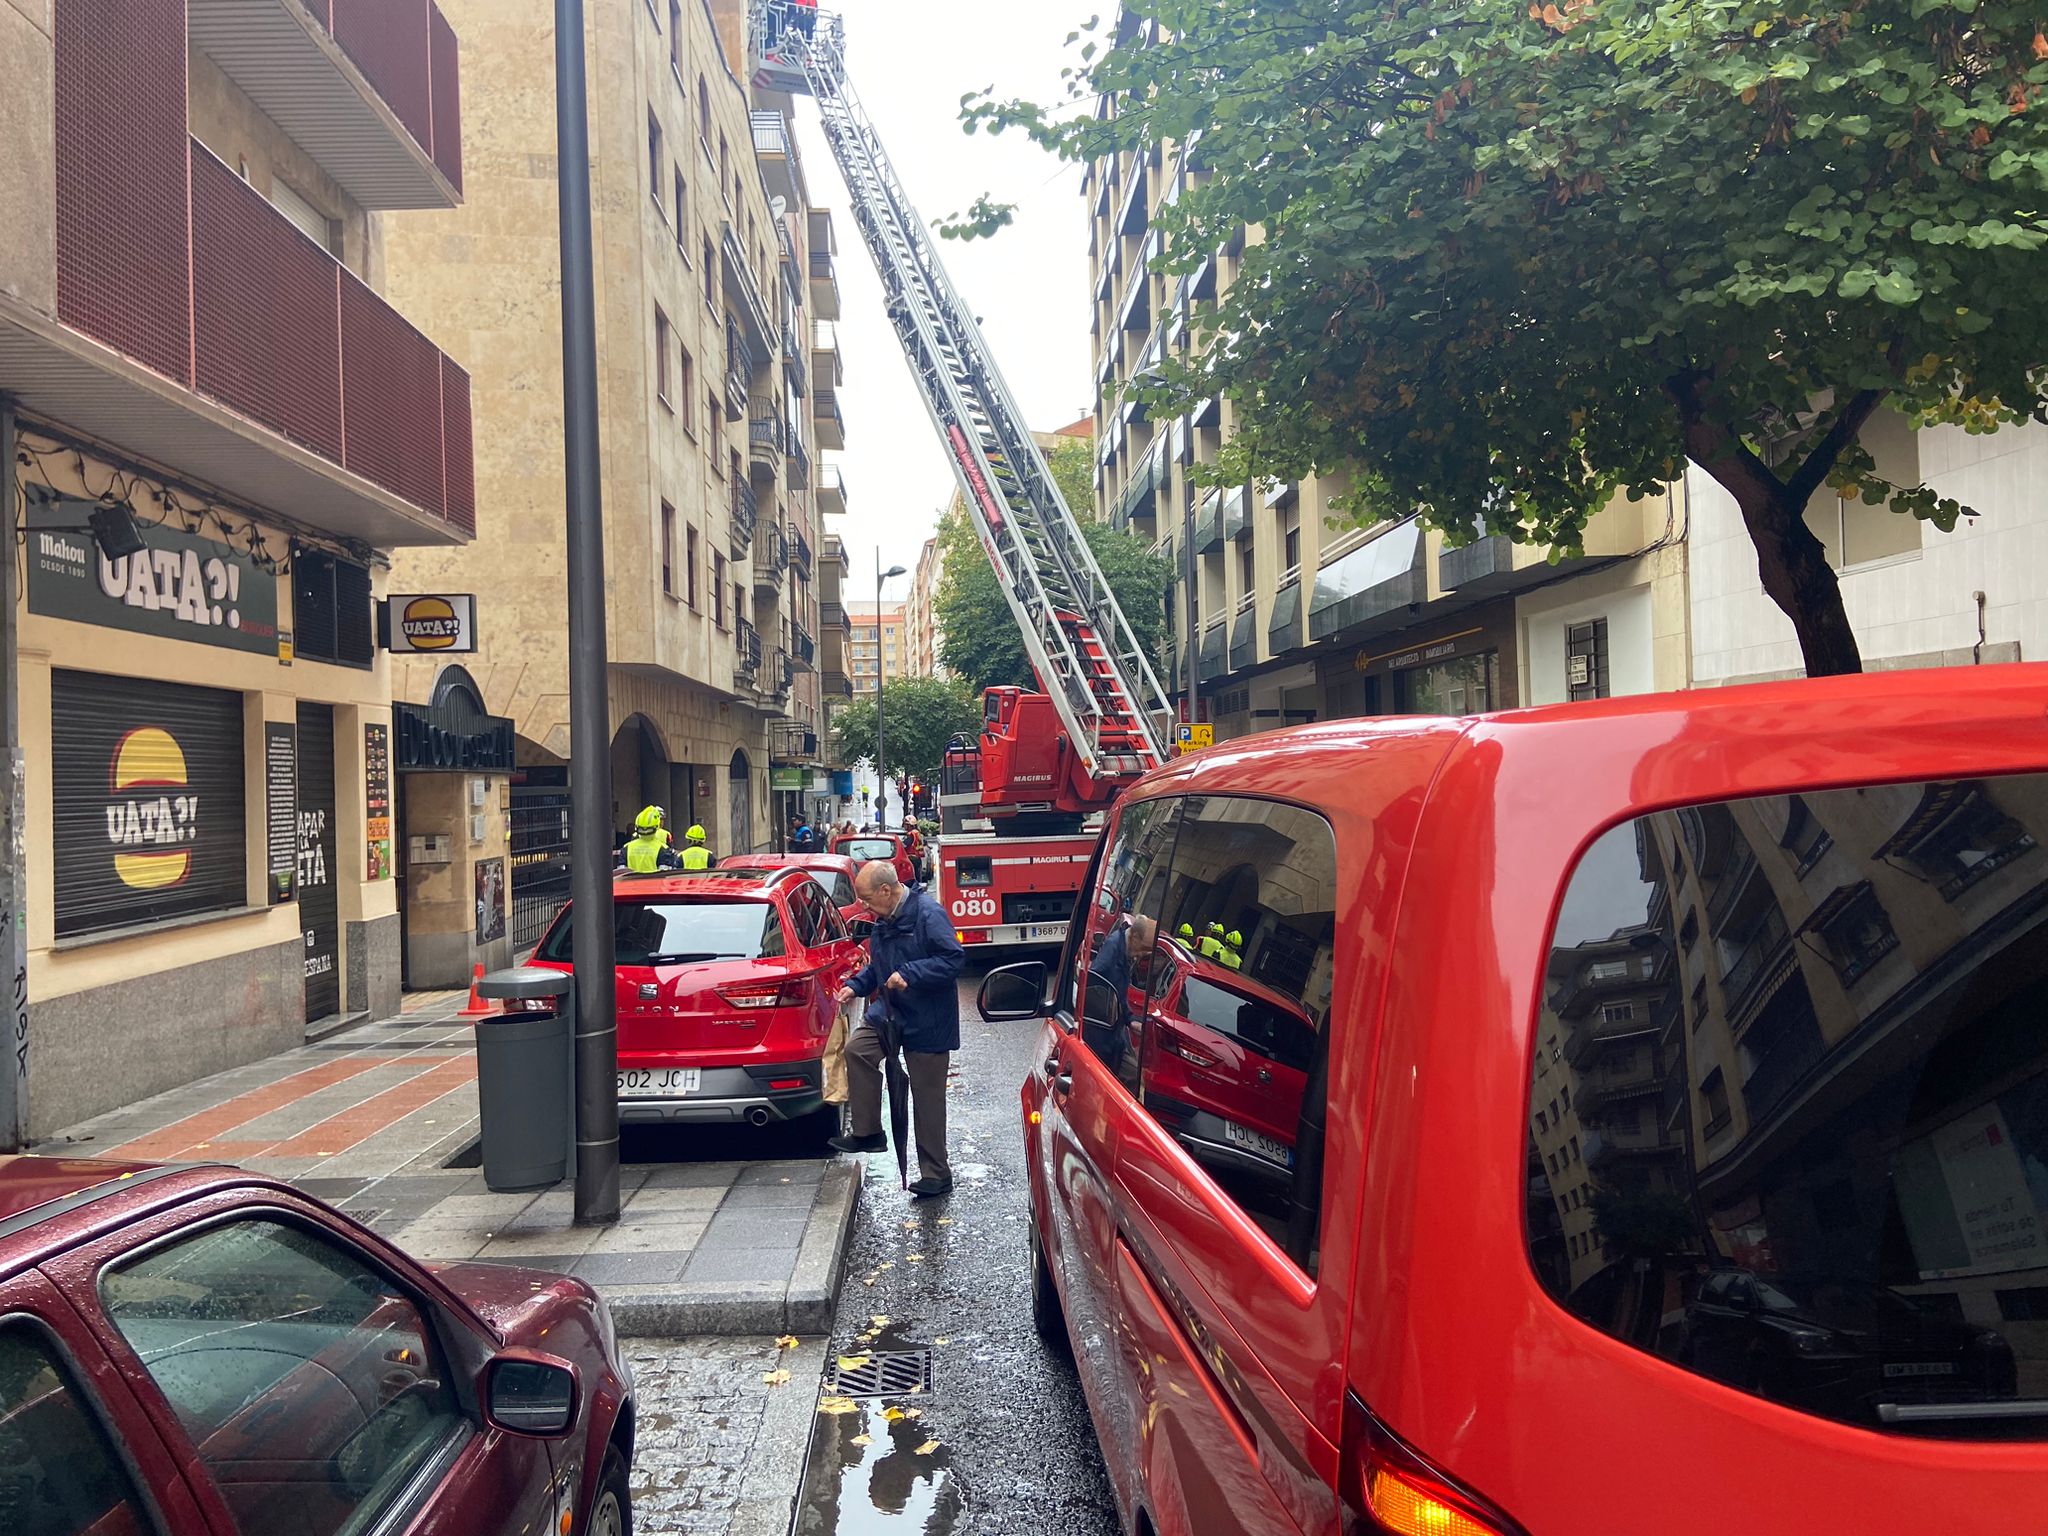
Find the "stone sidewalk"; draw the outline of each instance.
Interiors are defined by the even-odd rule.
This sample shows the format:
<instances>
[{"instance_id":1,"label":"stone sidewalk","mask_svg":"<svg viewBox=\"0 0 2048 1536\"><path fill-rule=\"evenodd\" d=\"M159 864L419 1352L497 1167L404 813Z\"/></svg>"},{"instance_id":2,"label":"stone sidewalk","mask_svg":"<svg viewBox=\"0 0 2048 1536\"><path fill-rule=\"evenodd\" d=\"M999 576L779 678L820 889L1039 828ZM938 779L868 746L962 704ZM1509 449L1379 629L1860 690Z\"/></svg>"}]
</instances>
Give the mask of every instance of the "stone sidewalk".
<instances>
[{"instance_id":1,"label":"stone sidewalk","mask_svg":"<svg viewBox=\"0 0 2048 1536\"><path fill-rule=\"evenodd\" d=\"M631 1134L621 1170L622 1218L607 1229L573 1226L569 1185L536 1194L493 1194L475 1166L478 1113L472 1030L457 1014L465 993L408 998L403 1014L183 1086L76 1125L34 1150L45 1154L164 1161L223 1161L290 1181L429 1261L494 1261L562 1271L587 1279L607 1297L622 1334L643 1336L822 1334L829 1331L845 1243L856 1209L860 1170L842 1158L758 1156L773 1134L744 1127L667 1137Z\"/></svg>"}]
</instances>

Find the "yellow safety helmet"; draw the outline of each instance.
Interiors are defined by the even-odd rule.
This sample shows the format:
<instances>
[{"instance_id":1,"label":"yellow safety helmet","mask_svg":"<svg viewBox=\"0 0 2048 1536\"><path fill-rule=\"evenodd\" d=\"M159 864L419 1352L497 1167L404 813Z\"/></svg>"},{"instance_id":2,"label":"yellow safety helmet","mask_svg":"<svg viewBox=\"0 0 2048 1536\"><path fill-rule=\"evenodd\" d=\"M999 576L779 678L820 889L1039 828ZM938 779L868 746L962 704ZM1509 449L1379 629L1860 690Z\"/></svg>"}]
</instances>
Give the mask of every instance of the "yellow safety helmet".
<instances>
[{"instance_id":1,"label":"yellow safety helmet","mask_svg":"<svg viewBox=\"0 0 2048 1536\"><path fill-rule=\"evenodd\" d=\"M1211 921L1207 926L1207 932L1209 936L1220 938L1224 937L1224 930L1220 922Z\"/></svg>"},{"instance_id":2,"label":"yellow safety helmet","mask_svg":"<svg viewBox=\"0 0 2048 1536\"><path fill-rule=\"evenodd\" d=\"M644 834L660 830L665 818L659 807L648 806L639 813L636 819L636 829Z\"/></svg>"},{"instance_id":3,"label":"yellow safety helmet","mask_svg":"<svg viewBox=\"0 0 2048 1536\"><path fill-rule=\"evenodd\" d=\"M1179 927L1177 931L1180 938L1186 941L1192 941L1194 934L1193 926L1185 921Z\"/></svg>"},{"instance_id":4,"label":"yellow safety helmet","mask_svg":"<svg viewBox=\"0 0 2048 1536\"><path fill-rule=\"evenodd\" d=\"M693 825L686 831L686 840L693 844L703 844L706 840L706 833L701 825Z\"/></svg>"},{"instance_id":5,"label":"yellow safety helmet","mask_svg":"<svg viewBox=\"0 0 2048 1536\"><path fill-rule=\"evenodd\" d=\"M1241 948L1244 942L1241 932L1232 929L1225 937L1225 942L1233 948Z\"/></svg>"}]
</instances>

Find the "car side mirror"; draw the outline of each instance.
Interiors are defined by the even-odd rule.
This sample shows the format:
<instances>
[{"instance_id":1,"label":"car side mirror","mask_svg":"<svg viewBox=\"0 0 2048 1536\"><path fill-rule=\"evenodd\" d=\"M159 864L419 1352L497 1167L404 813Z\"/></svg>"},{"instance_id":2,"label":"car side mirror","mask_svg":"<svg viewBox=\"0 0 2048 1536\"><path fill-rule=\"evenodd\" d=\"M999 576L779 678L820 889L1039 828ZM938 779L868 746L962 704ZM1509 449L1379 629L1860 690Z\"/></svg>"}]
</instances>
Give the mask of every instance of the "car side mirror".
<instances>
[{"instance_id":1,"label":"car side mirror","mask_svg":"<svg viewBox=\"0 0 2048 1536\"><path fill-rule=\"evenodd\" d=\"M544 1357L506 1354L493 1359L487 1368L482 1397L488 1422L506 1432L529 1437L552 1437L566 1433L574 1424L578 1383L573 1369L565 1363Z\"/></svg>"},{"instance_id":2,"label":"car side mirror","mask_svg":"<svg viewBox=\"0 0 2048 1536\"><path fill-rule=\"evenodd\" d=\"M1043 961L1029 961L991 971L984 979L978 996L978 1009L984 1022L1018 1022L1042 1017L1046 1011L1047 967Z\"/></svg>"}]
</instances>

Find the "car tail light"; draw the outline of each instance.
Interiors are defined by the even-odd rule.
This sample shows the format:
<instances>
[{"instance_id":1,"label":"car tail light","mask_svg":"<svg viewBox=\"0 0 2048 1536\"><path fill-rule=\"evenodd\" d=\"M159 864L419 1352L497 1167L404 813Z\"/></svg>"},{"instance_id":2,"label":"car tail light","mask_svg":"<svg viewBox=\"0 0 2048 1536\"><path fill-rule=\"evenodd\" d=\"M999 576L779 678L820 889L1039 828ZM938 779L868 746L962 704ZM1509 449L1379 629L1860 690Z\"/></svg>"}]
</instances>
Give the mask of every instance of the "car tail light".
<instances>
[{"instance_id":1,"label":"car tail light","mask_svg":"<svg viewBox=\"0 0 2048 1536\"><path fill-rule=\"evenodd\" d=\"M984 944L992 941L990 934L984 930L956 930L956 938L962 945L973 944Z\"/></svg>"},{"instance_id":2,"label":"car tail light","mask_svg":"<svg viewBox=\"0 0 2048 1536\"><path fill-rule=\"evenodd\" d=\"M1521 1536L1520 1528L1484 1500L1455 1483L1398 1440L1355 1396L1347 1401L1345 1418L1344 1499L1365 1517L1366 1529L1395 1536Z\"/></svg>"},{"instance_id":3,"label":"car tail light","mask_svg":"<svg viewBox=\"0 0 2048 1536\"><path fill-rule=\"evenodd\" d=\"M801 1089L812 1086L808 1078L798 1077L792 1078L771 1078L768 1085L771 1091L789 1091Z\"/></svg>"},{"instance_id":4,"label":"car tail light","mask_svg":"<svg viewBox=\"0 0 2048 1536\"><path fill-rule=\"evenodd\" d=\"M816 972L782 976L774 981L721 986L715 989L718 996L731 1007L748 1010L803 1006L810 985L816 978Z\"/></svg>"},{"instance_id":5,"label":"car tail light","mask_svg":"<svg viewBox=\"0 0 2048 1536\"><path fill-rule=\"evenodd\" d=\"M1162 1050L1198 1068L1213 1069L1219 1064L1219 1058L1196 1047L1184 1036L1165 1025L1155 1022L1154 1027L1156 1042Z\"/></svg>"}]
</instances>

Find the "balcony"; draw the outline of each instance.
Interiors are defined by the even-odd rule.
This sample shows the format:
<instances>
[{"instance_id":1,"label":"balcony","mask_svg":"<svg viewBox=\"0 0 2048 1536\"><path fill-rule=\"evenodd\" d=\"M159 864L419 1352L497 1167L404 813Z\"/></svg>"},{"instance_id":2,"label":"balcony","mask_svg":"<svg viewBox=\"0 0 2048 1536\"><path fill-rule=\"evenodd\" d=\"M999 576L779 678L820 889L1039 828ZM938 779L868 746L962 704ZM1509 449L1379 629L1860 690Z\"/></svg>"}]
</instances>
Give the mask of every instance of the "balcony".
<instances>
[{"instance_id":1,"label":"balcony","mask_svg":"<svg viewBox=\"0 0 2048 1536\"><path fill-rule=\"evenodd\" d=\"M792 523L787 530L787 535L792 565L799 573L808 579L813 573L813 551L805 533Z\"/></svg>"},{"instance_id":2,"label":"balcony","mask_svg":"<svg viewBox=\"0 0 2048 1536\"><path fill-rule=\"evenodd\" d=\"M1598 1070L1581 1075L1574 1105L1583 1118L1592 1116L1604 1107L1620 1100L1650 1095L1662 1095L1666 1084L1645 1053L1633 1064L1617 1070Z\"/></svg>"},{"instance_id":3,"label":"balcony","mask_svg":"<svg viewBox=\"0 0 2048 1536\"><path fill-rule=\"evenodd\" d=\"M818 444L822 449L843 450L847 444L843 420L834 389L819 388L813 398L813 422Z\"/></svg>"},{"instance_id":4,"label":"balcony","mask_svg":"<svg viewBox=\"0 0 2048 1536\"><path fill-rule=\"evenodd\" d=\"M750 115L755 154L771 197L781 197L793 206L805 206L809 201L799 153L787 121L779 111L755 110Z\"/></svg>"},{"instance_id":5,"label":"balcony","mask_svg":"<svg viewBox=\"0 0 2048 1536\"><path fill-rule=\"evenodd\" d=\"M1661 1131L1655 1125L1647 1126L1638 1125L1602 1126L1587 1131L1583 1139L1582 1156L1588 1167L1597 1169L1619 1157L1659 1153L1671 1150L1664 1141Z\"/></svg>"},{"instance_id":6,"label":"balcony","mask_svg":"<svg viewBox=\"0 0 2048 1536\"><path fill-rule=\"evenodd\" d=\"M1574 1069L1582 1071L1598 1060L1607 1047L1620 1040L1652 1036L1657 1030L1646 1006L1638 1003L1633 1014L1626 1018L1605 1018L1595 1015L1575 1020L1565 1042L1565 1057Z\"/></svg>"},{"instance_id":7,"label":"balcony","mask_svg":"<svg viewBox=\"0 0 2048 1536\"><path fill-rule=\"evenodd\" d=\"M773 483L782 473L784 451L789 435L781 415L766 400L755 400L749 421L750 468L755 477Z\"/></svg>"},{"instance_id":8,"label":"balcony","mask_svg":"<svg viewBox=\"0 0 2048 1536\"><path fill-rule=\"evenodd\" d=\"M1270 654L1276 657L1306 645L1300 572L1297 566L1283 576L1275 595L1272 611L1268 620L1268 643Z\"/></svg>"},{"instance_id":9,"label":"balcony","mask_svg":"<svg viewBox=\"0 0 2048 1536\"><path fill-rule=\"evenodd\" d=\"M1227 670L1227 633L1225 624L1219 620L1210 623L1203 632L1198 659L1198 674L1201 681L1206 682L1220 678Z\"/></svg>"},{"instance_id":10,"label":"balcony","mask_svg":"<svg viewBox=\"0 0 2048 1536\"><path fill-rule=\"evenodd\" d=\"M766 687L779 699L789 694L793 690L797 668L794 658L785 650L778 648L774 654Z\"/></svg>"},{"instance_id":11,"label":"balcony","mask_svg":"<svg viewBox=\"0 0 2048 1536\"><path fill-rule=\"evenodd\" d=\"M1119 310L1119 329L1126 334L1148 334L1153 329L1153 315L1151 301L1151 274L1141 267L1132 274Z\"/></svg>"},{"instance_id":12,"label":"balcony","mask_svg":"<svg viewBox=\"0 0 2048 1536\"><path fill-rule=\"evenodd\" d=\"M809 354L804 338L804 328L797 312L792 305L785 310L782 332L782 355L786 373L792 390L799 396L807 394L810 388Z\"/></svg>"},{"instance_id":13,"label":"balcony","mask_svg":"<svg viewBox=\"0 0 2048 1536\"><path fill-rule=\"evenodd\" d=\"M759 673L763 659L763 647L760 635L753 624L744 618L737 618L735 628L736 660L736 675L744 682L751 682Z\"/></svg>"},{"instance_id":14,"label":"balcony","mask_svg":"<svg viewBox=\"0 0 2048 1536\"><path fill-rule=\"evenodd\" d=\"M1229 667L1231 671L1238 671L1255 665L1258 659L1258 637L1255 593L1240 600L1232 625L1229 646Z\"/></svg>"},{"instance_id":15,"label":"balcony","mask_svg":"<svg viewBox=\"0 0 2048 1536\"><path fill-rule=\"evenodd\" d=\"M842 470L838 464L824 464L819 467L816 479L816 500L819 512L825 515L844 515L847 510L846 487Z\"/></svg>"},{"instance_id":16,"label":"balcony","mask_svg":"<svg viewBox=\"0 0 2048 1536\"><path fill-rule=\"evenodd\" d=\"M1112 515L1112 523L1121 530L1128 530L1134 520L1155 518L1170 475L1170 462L1165 451L1163 439L1155 439L1152 445L1130 468L1129 477Z\"/></svg>"},{"instance_id":17,"label":"balcony","mask_svg":"<svg viewBox=\"0 0 2048 1536\"><path fill-rule=\"evenodd\" d=\"M753 553L753 585L758 592L779 593L790 563L790 553L786 534L780 525L770 523L761 529Z\"/></svg>"},{"instance_id":18,"label":"balcony","mask_svg":"<svg viewBox=\"0 0 2048 1536\"><path fill-rule=\"evenodd\" d=\"M430 0L187 0L186 29L190 45L205 54L358 204L373 210L452 208L461 202L462 166L459 47L455 32ZM184 78L182 47L175 78Z\"/></svg>"},{"instance_id":19,"label":"balcony","mask_svg":"<svg viewBox=\"0 0 2048 1536\"><path fill-rule=\"evenodd\" d=\"M807 671L815 667L817 656L817 641L800 624L792 624L792 654L799 667Z\"/></svg>"},{"instance_id":20,"label":"balcony","mask_svg":"<svg viewBox=\"0 0 2048 1536\"><path fill-rule=\"evenodd\" d=\"M1117 222L1118 233L1124 238L1135 239L1145 234L1149 220L1149 179L1143 162L1139 162L1131 176L1123 197Z\"/></svg>"},{"instance_id":21,"label":"balcony","mask_svg":"<svg viewBox=\"0 0 2048 1536\"><path fill-rule=\"evenodd\" d=\"M1227 541L1241 535L1247 527L1246 496L1244 487L1232 487L1224 490L1213 489L1207 493L1196 515L1193 534L1193 549L1198 556L1220 552Z\"/></svg>"},{"instance_id":22,"label":"balcony","mask_svg":"<svg viewBox=\"0 0 2048 1536\"><path fill-rule=\"evenodd\" d=\"M843 383L843 373L836 327L828 322L816 322L812 327L811 350L813 372L821 389L835 389Z\"/></svg>"},{"instance_id":23,"label":"balcony","mask_svg":"<svg viewBox=\"0 0 2048 1536\"><path fill-rule=\"evenodd\" d=\"M824 693L828 696L853 698L855 690L852 678L842 670L828 669L821 674L821 685Z\"/></svg>"},{"instance_id":24,"label":"balcony","mask_svg":"<svg viewBox=\"0 0 2048 1536\"><path fill-rule=\"evenodd\" d=\"M758 364L756 355L737 322L729 316L725 322L726 357L725 385L727 400L727 413L735 418L747 415L747 405Z\"/></svg>"},{"instance_id":25,"label":"balcony","mask_svg":"<svg viewBox=\"0 0 2048 1536\"><path fill-rule=\"evenodd\" d=\"M758 501L753 489L745 480L736 479L732 482L729 512L731 529L730 548L735 560L746 560L749 556L758 521Z\"/></svg>"},{"instance_id":26,"label":"balcony","mask_svg":"<svg viewBox=\"0 0 2048 1536\"><path fill-rule=\"evenodd\" d=\"M821 209L812 209L809 214L809 239L808 276L811 311L818 319L836 321L842 316L835 264L836 244L830 213Z\"/></svg>"},{"instance_id":27,"label":"balcony","mask_svg":"<svg viewBox=\"0 0 2048 1536\"><path fill-rule=\"evenodd\" d=\"M749 344L760 358L773 358L781 342L775 316L761 292L747 251L729 219L724 224L720 246L724 291L728 299L736 299L738 312Z\"/></svg>"},{"instance_id":28,"label":"balcony","mask_svg":"<svg viewBox=\"0 0 2048 1536\"><path fill-rule=\"evenodd\" d=\"M145 113L132 104L168 71L182 80L184 30L158 17L130 29L129 47L109 62L66 45L58 61L58 99L70 103L57 128L57 317L0 295L0 387L24 408L208 483L249 506L283 509L316 528L379 546L450 544L474 532L475 518L470 382L465 372L183 130L182 93L163 111Z\"/></svg>"},{"instance_id":29,"label":"balcony","mask_svg":"<svg viewBox=\"0 0 2048 1536\"><path fill-rule=\"evenodd\" d=\"M796 489L808 489L811 483L812 471L812 461L799 436L792 429L787 435L787 463L789 484Z\"/></svg>"}]
</instances>

